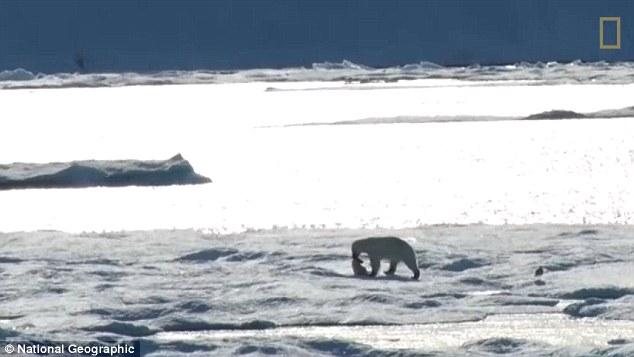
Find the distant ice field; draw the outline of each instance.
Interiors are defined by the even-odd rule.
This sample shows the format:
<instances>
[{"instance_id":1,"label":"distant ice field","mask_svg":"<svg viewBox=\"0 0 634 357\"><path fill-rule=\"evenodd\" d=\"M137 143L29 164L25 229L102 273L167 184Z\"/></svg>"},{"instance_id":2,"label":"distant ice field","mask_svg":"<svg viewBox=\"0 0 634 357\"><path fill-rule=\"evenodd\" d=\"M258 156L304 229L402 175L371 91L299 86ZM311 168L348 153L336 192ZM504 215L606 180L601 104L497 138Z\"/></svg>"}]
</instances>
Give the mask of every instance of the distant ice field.
<instances>
[{"instance_id":1,"label":"distant ice field","mask_svg":"<svg viewBox=\"0 0 634 357\"><path fill-rule=\"evenodd\" d=\"M0 90L3 116L0 163L66 161L88 159L166 159L179 152L188 158L196 171L214 180L209 185L185 187L0 191L0 231L54 229L71 232L112 230L191 228L223 233L277 227L408 227L430 224L632 223L634 212L634 121L629 117L603 119L598 115L633 106L634 84L568 84L532 86L509 82L466 81L455 79L426 79L391 83L299 82L266 82L102 88ZM596 114L592 118L563 120L521 120L517 118L554 110ZM286 126L296 124L367 120L375 120L373 125ZM459 118L453 122L424 122L439 117ZM398 117L418 118L419 123L398 123Z\"/></svg>"},{"instance_id":2,"label":"distant ice field","mask_svg":"<svg viewBox=\"0 0 634 357\"><path fill-rule=\"evenodd\" d=\"M446 67L430 62L422 62L384 68L374 68L346 60L338 63L328 62L314 63L309 67L275 68L258 68L242 70L215 71L211 70L171 71L144 73L125 72L119 73L35 73L23 68L0 71L0 89L37 88L102 87L113 87L135 85L204 84L248 83L253 82L339 82L344 81L348 83L391 83L419 79L455 79L470 82L490 81L495 82L519 81L529 85L548 85L572 83L601 84L626 84L634 82L634 62L583 62L578 60L567 63L551 62L523 62L506 65L474 65L463 67L458 66Z\"/></svg>"}]
</instances>

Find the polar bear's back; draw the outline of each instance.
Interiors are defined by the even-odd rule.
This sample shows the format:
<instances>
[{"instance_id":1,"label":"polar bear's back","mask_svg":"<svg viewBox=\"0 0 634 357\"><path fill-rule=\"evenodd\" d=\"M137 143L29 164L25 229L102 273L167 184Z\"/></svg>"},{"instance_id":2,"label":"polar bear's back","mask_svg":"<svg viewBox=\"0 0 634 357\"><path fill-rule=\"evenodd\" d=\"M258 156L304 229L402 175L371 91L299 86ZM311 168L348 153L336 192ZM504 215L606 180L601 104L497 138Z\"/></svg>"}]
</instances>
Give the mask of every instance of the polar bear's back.
<instances>
[{"instance_id":1,"label":"polar bear's back","mask_svg":"<svg viewBox=\"0 0 634 357\"><path fill-rule=\"evenodd\" d=\"M352 249L353 255L363 252L367 253L369 255L380 257L383 259L389 259L400 260L404 258L415 258L414 252L411 246L405 241L397 237L388 236L386 237L371 237L355 241L352 245Z\"/></svg>"}]
</instances>

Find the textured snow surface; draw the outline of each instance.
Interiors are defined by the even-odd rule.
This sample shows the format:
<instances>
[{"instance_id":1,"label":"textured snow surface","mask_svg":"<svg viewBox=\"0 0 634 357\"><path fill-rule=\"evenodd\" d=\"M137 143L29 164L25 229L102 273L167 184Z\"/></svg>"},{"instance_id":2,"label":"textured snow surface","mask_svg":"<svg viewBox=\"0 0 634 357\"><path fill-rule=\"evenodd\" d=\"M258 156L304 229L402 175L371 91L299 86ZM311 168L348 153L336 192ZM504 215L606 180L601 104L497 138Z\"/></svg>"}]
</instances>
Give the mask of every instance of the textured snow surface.
<instances>
[{"instance_id":1,"label":"textured snow surface","mask_svg":"<svg viewBox=\"0 0 634 357\"><path fill-rule=\"evenodd\" d=\"M229 354L241 350L277 349L288 354L340 354L342 348L360 356L371 350L380 355L395 350L466 354L476 351L505 350L527 355L552 353L602 355L614 350L632 351L634 336L634 250L632 226L613 225L589 226L543 225L511 226L435 226L396 230L273 230L230 235L211 235L191 230L90 233L75 235L48 231L1 234L0 274L3 288L0 292L0 330L14 340L44 338L53 340L142 339L146 350L160 355L197 350ZM409 271L401 264L395 277L380 275L375 279L353 277L350 264L350 243L360 237L391 234L409 240L417 253L421 274L421 281L411 281ZM545 274L536 279L534 272L541 265Z\"/></svg>"}]
</instances>

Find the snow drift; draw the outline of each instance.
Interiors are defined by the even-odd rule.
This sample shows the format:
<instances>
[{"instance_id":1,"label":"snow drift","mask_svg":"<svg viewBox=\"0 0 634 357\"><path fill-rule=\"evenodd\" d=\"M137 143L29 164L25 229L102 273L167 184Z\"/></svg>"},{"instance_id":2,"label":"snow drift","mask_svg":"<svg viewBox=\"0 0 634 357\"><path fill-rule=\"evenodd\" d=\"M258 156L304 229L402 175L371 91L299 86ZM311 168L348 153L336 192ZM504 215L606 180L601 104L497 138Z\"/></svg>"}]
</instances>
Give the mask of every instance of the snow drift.
<instances>
[{"instance_id":1,"label":"snow drift","mask_svg":"<svg viewBox=\"0 0 634 357\"><path fill-rule=\"evenodd\" d=\"M36 188L77 188L99 186L156 186L210 183L210 179L196 173L190 163L179 154L167 160L144 161L134 160L101 161L97 160L75 161L67 163L47 163L43 164L23 163L15 163L7 165L0 165L0 190Z\"/></svg>"}]
</instances>

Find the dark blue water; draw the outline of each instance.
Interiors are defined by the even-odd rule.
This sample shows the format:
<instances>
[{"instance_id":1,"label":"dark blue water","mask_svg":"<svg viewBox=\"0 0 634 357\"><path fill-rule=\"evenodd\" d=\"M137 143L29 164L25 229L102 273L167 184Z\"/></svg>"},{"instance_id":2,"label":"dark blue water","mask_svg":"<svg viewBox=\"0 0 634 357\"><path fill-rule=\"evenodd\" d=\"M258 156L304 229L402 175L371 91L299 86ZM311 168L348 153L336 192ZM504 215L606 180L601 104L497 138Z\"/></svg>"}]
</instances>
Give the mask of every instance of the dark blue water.
<instances>
[{"instance_id":1,"label":"dark blue water","mask_svg":"<svg viewBox=\"0 0 634 357\"><path fill-rule=\"evenodd\" d=\"M242 69L246 68L307 66L315 62L340 62L345 59L375 67L390 66L429 61L445 65L488 64L546 61L568 62L577 59L590 62L634 60L634 29L631 19L634 15L634 2L626 0L539 1L507 0L435 0L302 1L230 0L199 1L195 0L129 1L34 0L26 1L0 0L0 70L20 67L46 73L56 72L153 71L173 69ZM599 49L599 16L621 16L621 49ZM605 43L614 44L617 30L614 22L605 23Z\"/></svg>"}]
</instances>

